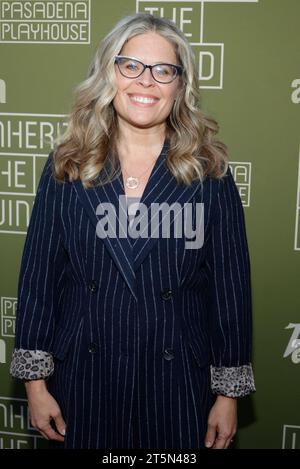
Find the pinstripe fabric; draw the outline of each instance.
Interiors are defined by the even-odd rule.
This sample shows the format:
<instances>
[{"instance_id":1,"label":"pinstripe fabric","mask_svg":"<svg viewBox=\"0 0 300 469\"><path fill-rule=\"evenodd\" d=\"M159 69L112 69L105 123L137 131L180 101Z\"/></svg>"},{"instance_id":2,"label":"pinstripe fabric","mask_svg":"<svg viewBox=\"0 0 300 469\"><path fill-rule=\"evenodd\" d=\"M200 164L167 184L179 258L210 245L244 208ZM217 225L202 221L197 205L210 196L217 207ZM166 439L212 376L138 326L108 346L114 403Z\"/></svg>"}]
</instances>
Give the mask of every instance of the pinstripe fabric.
<instances>
[{"instance_id":1,"label":"pinstripe fabric","mask_svg":"<svg viewBox=\"0 0 300 469\"><path fill-rule=\"evenodd\" d=\"M200 249L185 249L185 238L141 237L135 240L121 237L100 239L96 234L97 217L96 210L99 203L112 202L119 211L118 197L125 194L122 175L106 186L85 189L80 181L57 183L51 173L52 153L48 158L38 187L22 258L19 281L15 349L44 350L53 355L55 373L47 379L48 388L60 404L67 426L64 447L72 448L203 448L207 416L215 398L211 388L211 370L215 367L237 367L249 364L251 359L251 310L250 267L243 210L238 192L230 172L220 181L207 177L202 186L196 180L189 186L178 185L164 162L170 141L166 140L153 169L141 200L149 209L152 202L178 204L204 202L204 246Z\"/></svg>"}]
</instances>

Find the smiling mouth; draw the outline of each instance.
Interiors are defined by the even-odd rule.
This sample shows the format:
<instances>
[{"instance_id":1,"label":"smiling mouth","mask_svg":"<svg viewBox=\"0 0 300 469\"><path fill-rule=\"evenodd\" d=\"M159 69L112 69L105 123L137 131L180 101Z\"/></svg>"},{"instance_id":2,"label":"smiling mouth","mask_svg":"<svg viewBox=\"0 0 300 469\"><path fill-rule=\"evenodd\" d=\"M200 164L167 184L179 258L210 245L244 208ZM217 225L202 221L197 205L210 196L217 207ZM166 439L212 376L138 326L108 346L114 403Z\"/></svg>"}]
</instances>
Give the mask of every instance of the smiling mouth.
<instances>
[{"instance_id":1,"label":"smiling mouth","mask_svg":"<svg viewBox=\"0 0 300 469\"><path fill-rule=\"evenodd\" d=\"M143 104L154 104L158 102L160 100L157 98L146 97L135 95L128 95L130 100L136 103Z\"/></svg>"}]
</instances>

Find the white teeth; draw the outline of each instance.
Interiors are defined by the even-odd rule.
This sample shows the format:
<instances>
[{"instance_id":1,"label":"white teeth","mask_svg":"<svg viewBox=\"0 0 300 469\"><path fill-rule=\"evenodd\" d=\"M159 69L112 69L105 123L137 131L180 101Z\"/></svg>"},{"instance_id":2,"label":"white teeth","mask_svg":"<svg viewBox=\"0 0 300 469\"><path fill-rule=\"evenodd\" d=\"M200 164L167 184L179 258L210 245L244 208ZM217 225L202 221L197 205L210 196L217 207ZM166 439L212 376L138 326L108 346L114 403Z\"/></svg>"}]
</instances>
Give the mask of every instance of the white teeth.
<instances>
[{"instance_id":1,"label":"white teeth","mask_svg":"<svg viewBox=\"0 0 300 469\"><path fill-rule=\"evenodd\" d=\"M144 103L153 103L157 100L155 100L151 98L142 97L138 96L130 96L131 99L137 102Z\"/></svg>"}]
</instances>

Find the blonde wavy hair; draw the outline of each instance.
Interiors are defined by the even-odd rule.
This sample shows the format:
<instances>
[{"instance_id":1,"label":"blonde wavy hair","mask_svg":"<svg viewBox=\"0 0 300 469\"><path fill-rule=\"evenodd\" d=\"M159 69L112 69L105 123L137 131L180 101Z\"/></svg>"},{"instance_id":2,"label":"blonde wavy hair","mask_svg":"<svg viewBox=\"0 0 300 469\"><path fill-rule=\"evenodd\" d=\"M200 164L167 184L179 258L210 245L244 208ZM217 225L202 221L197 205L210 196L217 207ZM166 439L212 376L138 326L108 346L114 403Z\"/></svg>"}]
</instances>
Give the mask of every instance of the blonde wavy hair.
<instances>
[{"instance_id":1,"label":"blonde wavy hair","mask_svg":"<svg viewBox=\"0 0 300 469\"><path fill-rule=\"evenodd\" d=\"M178 183L189 184L196 178L202 182L206 175L216 178L223 178L228 168L227 146L213 137L219 130L219 126L215 119L206 115L201 109L198 77L197 77L194 54L190 45L185 36L171 20L157 17L147 13L138 13L122 18L99 44L88 72L88 77L75 88L73 107L69 116L67 129L63 136L55 143L53 157L54 174L57 180L63 182L66 173L71 181L80 178L85 188L91 187L96 179L99 184L110 182L116 173L120 174L120 167L116 166L116 148L115 143L118 132L117 117L112 102L117 92L114 64L115 56L119 54L125 42L136 35L155 32L167 39L174 48L179 64L185 69L180 77L181 83L180 90L166 122L166 133L170 140L170 147L165 161ZM105 179L100 180L98 177L108 157L112 163Z\"/></svg>"}]
</instances>

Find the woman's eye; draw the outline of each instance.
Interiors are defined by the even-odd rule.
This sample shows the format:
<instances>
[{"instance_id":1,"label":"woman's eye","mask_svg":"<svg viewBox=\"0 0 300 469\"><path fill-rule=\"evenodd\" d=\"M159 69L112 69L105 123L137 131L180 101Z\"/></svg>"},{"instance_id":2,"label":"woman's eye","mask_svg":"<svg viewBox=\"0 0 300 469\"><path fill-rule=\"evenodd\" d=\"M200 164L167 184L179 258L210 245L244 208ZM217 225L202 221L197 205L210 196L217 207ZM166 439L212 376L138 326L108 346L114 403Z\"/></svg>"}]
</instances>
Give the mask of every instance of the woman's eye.
<instances>
[{"instance_id":1,"label":"woman's eye","mask_svg":"<svg viewBox=\"0 0 300 469\"><path fill-rule=\"evenodd\" d=\"M138 68L138 64L131 62L132 63L128 63L126 66L127 69L132 70L136 70Z\"/></svg>"},{"instance_id":2,"label":"woman's eye","mask_svg":"<svg viewBox=\"0 0 300 469\"><path fill-rule=\"evenodd\" d=\"M170 74L170 71L168 67L157 67L156 70L158 74L162 76L166 76Z\"/></svg>"}]
</instances>

